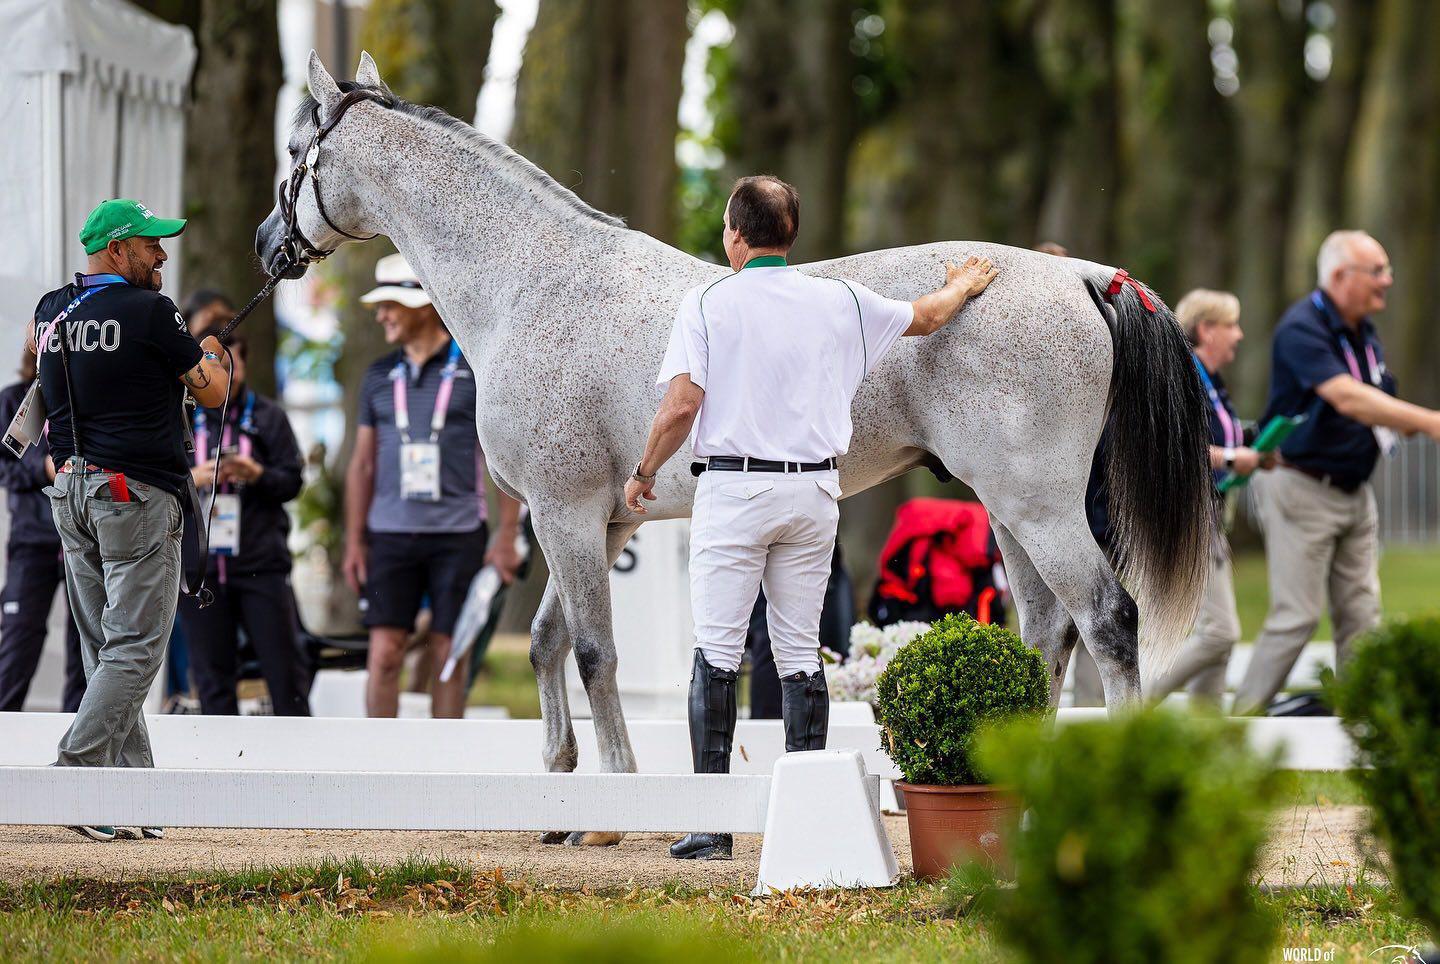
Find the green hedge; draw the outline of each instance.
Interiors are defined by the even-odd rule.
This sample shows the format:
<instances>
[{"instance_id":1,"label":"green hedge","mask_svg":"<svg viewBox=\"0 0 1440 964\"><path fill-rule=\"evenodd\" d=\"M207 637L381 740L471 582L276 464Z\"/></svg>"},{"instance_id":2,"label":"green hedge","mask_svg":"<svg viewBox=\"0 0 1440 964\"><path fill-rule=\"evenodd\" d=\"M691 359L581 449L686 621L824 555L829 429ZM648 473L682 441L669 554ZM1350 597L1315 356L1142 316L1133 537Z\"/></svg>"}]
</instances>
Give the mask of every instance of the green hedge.
<instances>
[{"instance_id":1,"label":"green hedge","mask_svg":"<svg viewBox=\"0 0 1440 964\"><path fill-rule=\"evenodd\" d=\"M995 911L1000 934L1023 960L1107 964L1114 962L1243 962L1267 960L1277 923L1259 908L1251 882L1265 836L1267 807L1280 789L1273 759L1262 759L1246 748L1242 731L1232 724L1153 711L1102 722L1071 724L1053 734L1033 725L1007 728L982 741L982 759L997 780L1015 788L1028 811L1024 833L1010 835L1018 880L1015 890L998 898Z\"/></svg>"},{"instance_id":2,"label":"green hedge","mask_svg":"<svg viewBox=\"0 0 1440 964\"><path fill-rule=\"evenodd\" d=\"M884 748L911 784L967 785L987 782L974 764L972 746L979 728L1025 713L1040 713L1048 707L1049 686L1044 658L1037 651L1027 648L1015 634L1001 627L979 623L965 613L946 616L898 651L876 682L876 713L884 734Z\"/></svg>"},{"instance_id":3,"label":"green hedge","mask_svg":"<svg viewBox=\"0 0 1440 964\"><path fill-rule=\"evenodd\" d=\"M1327 679L1329 694L1358 750L1358 764L1367 768L1355 774L1369 802L1376 834L1385 843L1392 867L1392 878L1404 899L1408 912L1426 925L1436 939L1440 939L1440 614L1388 624L1360 641L1337 679Z\"/></svg>"}]
</instances>

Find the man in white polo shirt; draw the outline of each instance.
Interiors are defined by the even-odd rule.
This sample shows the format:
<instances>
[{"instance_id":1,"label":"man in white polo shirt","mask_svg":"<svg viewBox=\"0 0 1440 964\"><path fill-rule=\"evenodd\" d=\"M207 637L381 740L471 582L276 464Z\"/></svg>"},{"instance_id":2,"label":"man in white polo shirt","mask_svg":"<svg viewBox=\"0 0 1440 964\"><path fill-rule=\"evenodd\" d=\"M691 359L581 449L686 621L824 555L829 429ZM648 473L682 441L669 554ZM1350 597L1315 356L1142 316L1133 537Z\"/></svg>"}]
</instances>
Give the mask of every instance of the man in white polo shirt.
<instances>
[{"instance_id":1,"label":"man in white polo shirt","mask_svg":"<svg viewBox=\"0 0 1440 964\"><path fill-rule=\"evenodd\" d=\"M761 175L738 180L726 207L723 244L734 274L689 291L681 305L657 382L666 388L644 454L624 491L628 509L643 514L658 471L692 433L698 483L692 518L690 571L692 605L697 642L690 687L689 720L695 771L727 773L736 717L737 676L751 610L763 584L776 665L782 682L782 709L787 751L824 749L830 703L818 654L818 626L837 528L840 491L835 459L848 451L852 430L849 405L860 383L900 335L928 335L944 326L969 298L983 291L997 273L987 259L971 257L962 268L946 264L946 285L910 303L884 298L855 282L807 276L788 266L785 258L799 230L799 200L794 188L777 178ZM671 847L672 856L683 859L729 859L731 835L693 832Z\"/></svg>"}]
</instances>

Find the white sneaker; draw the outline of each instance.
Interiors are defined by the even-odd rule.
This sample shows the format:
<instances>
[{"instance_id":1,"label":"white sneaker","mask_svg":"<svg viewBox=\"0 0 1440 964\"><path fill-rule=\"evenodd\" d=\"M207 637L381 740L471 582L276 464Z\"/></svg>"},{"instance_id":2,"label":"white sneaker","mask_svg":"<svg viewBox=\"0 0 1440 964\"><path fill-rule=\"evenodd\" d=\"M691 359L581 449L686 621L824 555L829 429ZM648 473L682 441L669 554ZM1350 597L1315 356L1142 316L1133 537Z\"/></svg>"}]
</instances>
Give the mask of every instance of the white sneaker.
<instances>
[{"instance_id":1,"label":"white sneaker","mask_svg":"<svg viewBox=\"0 0 1440 964\"><path fill-rule=\"evenodd\" d=\"M116 828L104 826L70 826L69 829L90 839L101 842L110 842L117 838Z\"/></svg>"}]
</instances>

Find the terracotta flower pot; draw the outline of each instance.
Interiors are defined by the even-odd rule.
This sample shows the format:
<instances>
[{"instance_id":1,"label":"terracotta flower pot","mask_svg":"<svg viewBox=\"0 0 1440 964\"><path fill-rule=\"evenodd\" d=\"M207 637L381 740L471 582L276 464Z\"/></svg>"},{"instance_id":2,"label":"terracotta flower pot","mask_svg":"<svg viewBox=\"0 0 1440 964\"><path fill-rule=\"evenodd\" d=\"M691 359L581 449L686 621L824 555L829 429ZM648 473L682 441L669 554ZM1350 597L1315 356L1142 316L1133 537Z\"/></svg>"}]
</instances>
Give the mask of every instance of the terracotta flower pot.
<instances>
[{"instance_id":1,"label":"terracotta flower pot","mask_svg":"<svg viewBox=\"0 0 1440 964\"><path fill-rule=\"evenodd\" d=\"M1002 835L1016 819L1019 803L1006 790L989 785L954 786L918 785L897 781L896 785L904 794L914 873L918 879L944 878L953 866L977 859L1004 867L1009 859Z\"/></svg>"}]
</instances>

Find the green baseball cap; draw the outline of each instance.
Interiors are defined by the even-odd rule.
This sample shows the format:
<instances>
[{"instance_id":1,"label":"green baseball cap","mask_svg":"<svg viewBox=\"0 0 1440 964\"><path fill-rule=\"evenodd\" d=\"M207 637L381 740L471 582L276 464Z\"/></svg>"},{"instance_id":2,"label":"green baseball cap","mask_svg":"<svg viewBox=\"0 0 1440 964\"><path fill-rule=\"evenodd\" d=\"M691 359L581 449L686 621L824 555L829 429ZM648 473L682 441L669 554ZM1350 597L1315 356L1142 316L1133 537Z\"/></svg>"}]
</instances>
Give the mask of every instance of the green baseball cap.
<instances>
[{"instance_id":1,"label":"green baseball cap","mask_svg":"<svg viewBox=\"0 0 1440 964\"><path fill-rule=\"evenodd\" d=\"M87 255L101 251L111 240L122 240L134 237L149 237L164 238L179 235L186 226L186 219L157 218L143 203L129 199L112 199L101 202L89 214L79 236Z\"/></svg>"}]
</instances>

